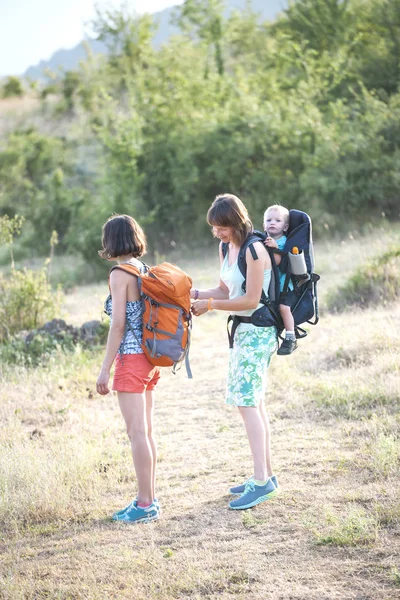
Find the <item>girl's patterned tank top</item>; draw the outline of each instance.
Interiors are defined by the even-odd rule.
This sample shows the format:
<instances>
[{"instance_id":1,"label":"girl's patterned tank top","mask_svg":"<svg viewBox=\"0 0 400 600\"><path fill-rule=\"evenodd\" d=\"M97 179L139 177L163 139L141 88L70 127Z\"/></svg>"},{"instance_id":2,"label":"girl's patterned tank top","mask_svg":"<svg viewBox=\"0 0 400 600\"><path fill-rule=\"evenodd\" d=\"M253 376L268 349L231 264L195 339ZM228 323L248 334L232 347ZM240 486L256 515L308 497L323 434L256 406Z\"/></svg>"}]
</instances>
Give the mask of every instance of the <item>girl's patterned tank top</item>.
<instances>
[{"instance_id":1,"label":"girl's patterned tank top","mask_svg":"<svg viewBox=\"0 0 400 600\"><path fill-rule=\"evenodd\" d=\"M118 351L119 354L142 354L143 352L141 347L142 339L142 323L143 305L141 300L134 301L126 301L126 323L125 332ZM110 294L104 303L104 312L110 317L112 323L112 299Z\"/></svg>"}]
</instances>

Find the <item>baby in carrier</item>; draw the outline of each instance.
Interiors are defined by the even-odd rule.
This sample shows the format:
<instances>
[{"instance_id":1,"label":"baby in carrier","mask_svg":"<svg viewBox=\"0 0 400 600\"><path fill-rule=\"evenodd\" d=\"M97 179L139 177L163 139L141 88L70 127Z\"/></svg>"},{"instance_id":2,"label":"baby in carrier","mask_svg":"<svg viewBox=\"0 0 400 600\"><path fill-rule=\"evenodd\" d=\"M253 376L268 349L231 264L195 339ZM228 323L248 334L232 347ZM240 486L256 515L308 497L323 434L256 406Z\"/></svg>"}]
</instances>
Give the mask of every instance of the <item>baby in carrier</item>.
<instances>
[{"instance_id":1,"label":"baby in carrier","mask_svg":"<svg viewBox=\"0 0 400 600\"><path fill-rule=\"evenodd\" d=\"M267 237L264 243L268 247L283 250L287 238L285 234L289 227L289 211L285 207L278 205L272 205L266 209L264 215L263 226ZM295 299L293 288L293 284L289 282L287 291L280 296L279 310L282 318L285 330L285 338L277 352L280 355L286 355L290 354L297 348L297 344L294 319L291 311L291 307ZM280 293L284 289L286 274L281 272L280 277ZM275 257L275 261L278 266L281 262L282 256L276 252Z\"/></svg>"}]
</instances>

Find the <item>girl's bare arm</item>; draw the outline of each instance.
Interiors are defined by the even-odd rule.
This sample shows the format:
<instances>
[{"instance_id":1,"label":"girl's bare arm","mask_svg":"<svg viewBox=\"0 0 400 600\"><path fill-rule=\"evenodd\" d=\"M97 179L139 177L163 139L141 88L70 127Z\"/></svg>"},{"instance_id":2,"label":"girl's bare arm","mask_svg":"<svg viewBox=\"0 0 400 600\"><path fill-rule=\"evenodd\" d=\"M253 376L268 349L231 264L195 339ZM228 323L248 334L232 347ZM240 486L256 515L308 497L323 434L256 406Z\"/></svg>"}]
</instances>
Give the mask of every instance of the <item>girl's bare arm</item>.
<instances>
[{"instance_id":1,"label":"girl's bare arm","mask_svg":"<svg viewBox=\"0 0 400 600\"><path fill-rule=\"evenodd\" d=\"M117 269L111 272L110 280L110 284L112 299L112 323L109 331L104 359L97 382L97 391L101 394L107 394L109 390L108 384L111 368L120 345L125 331L126 311L127 289L128 283L132 276Z\"/></svg>"}]
</instances>

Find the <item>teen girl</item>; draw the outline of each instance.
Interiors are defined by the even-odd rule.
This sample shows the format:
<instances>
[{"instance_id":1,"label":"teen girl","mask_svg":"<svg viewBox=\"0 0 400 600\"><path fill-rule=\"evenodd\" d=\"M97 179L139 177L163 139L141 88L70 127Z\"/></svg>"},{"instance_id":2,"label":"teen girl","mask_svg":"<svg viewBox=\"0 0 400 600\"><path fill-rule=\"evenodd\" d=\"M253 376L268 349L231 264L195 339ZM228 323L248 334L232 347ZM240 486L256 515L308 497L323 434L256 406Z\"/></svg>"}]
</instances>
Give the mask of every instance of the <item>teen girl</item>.
<instances>
[{"instance_id":1,"label":"teen girl","mask_svg":"<svg viewBox=\"0 0 400 600\"><path fill-rule=\"evenodd\" d=\"M157 520L160 514L159 504L155 498L155 479L157 451L153 433L154 390L160 376L159 369L150 364L141 349L142 327L142 304L139 293L137 277L115 267L110 274L110 295L105 302L105 311L111 318L111 322L104 359L97 381L97 392L104 395L109 393L110 371L115 359L115 371L112 389L117 391L119 404L131 444L132 453L138 488L138 495L130 504L113 515L114 520L126 522L145 522ZM146 252L146 240L144 232L132 217L125 215L117 215L110 218L102 228L102 242L103 250L99 252L101 257L121 265L125 263L131 263L142 269L144 264L138 259Z\"/></svg>"},{"instance_id":2,"label":"teen girl","mask_svg":"<svg viewBox=\"0 0 400 600\"><path fill-rule=\"evenodd\" d=\"M272 471L270 445L270 428L269 421L264 405L264 399L267 376L267 370L271 357L277 346L277 335L275 327L257 327L249 323L240 323L235 334L233 347L230 351L227 386L226 403L237 407L245 425L253 460L254 470L252 477L242 484L231 488L230 493L240 495L237 499L231 501L228 506L233 509L247 509L269 499L277 494L278 482ZM259 307L262 288L267 296L271 273L271 263L267 250L261 242L255 242L253 246L257 254L257 261L253 258L250 249L246 251L247 273L246 293L242 289L243 277L240 272L237 261L239 251L242 244L253 229L247 210L239 198L229 193L216 197L208 212L207 221L212 227L213 234L221 240L219 251L221 266L219 285L215 289L202 290L192 289L191 296L194 300L192 311L195 315L199 316L210 310L223 310L235 315L248 317ZM223 258L222 243L228 244L228 251Z\"/></svg>"}]
</instances>

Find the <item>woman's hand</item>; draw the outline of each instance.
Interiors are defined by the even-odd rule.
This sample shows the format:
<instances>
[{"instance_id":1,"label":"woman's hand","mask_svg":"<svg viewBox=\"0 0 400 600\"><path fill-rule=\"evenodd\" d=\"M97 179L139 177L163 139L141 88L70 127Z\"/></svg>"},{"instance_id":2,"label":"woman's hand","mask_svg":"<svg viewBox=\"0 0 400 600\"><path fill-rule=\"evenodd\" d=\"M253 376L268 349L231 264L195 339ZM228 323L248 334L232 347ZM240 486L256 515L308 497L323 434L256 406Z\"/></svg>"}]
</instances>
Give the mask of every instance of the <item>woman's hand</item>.
<instances>
[{"instance_id":1,"label":"woman's hand","mask_svg":"<svg viewBox=\"0 0 400 600\"><path fill-rule=\"evenodd\" d=\"M277 243L272 237L268 236L264 242L265 245L272 248L278 248L278 244Z\"/></svg>"},{"instance_id":2,"label":"woman's hand","mask_svg":"<svg viewBox=\"0 0 400 600\"><path fill-rule=\"evenodd\" d=\"M196 300L192 305L192 311L195 316L200 316L208 311L208 300Z\"/></svg>"},{"instance_id":3,"label":"woman's hand","mask_svg":"<svg viewBox=\"0 0 400 600\"><path fill-rule=\"evenodd\" d=\"M98 393L102 395L107 395L110 391L108 384L109 382L110 375L110 371L107 371L103 369L101 369L100 373L97 380L96 387Z\"/></svg>"}]
</instances>

